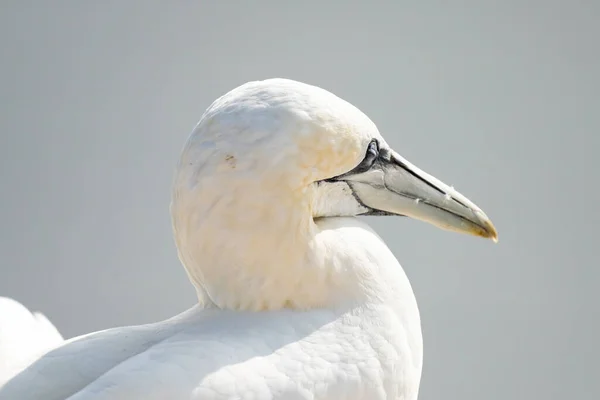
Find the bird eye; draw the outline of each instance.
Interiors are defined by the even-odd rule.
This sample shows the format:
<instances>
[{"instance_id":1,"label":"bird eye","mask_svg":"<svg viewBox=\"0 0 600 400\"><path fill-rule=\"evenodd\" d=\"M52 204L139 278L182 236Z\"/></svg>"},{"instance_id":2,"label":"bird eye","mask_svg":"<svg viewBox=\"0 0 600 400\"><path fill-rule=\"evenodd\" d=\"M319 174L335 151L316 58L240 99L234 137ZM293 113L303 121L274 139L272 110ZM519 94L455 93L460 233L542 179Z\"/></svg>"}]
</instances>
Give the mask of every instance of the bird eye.
<instances>
[{"instance_id":1,"label":"bird eye","mask_svg":"<svg viewBox=\"0 0 600 400\"><path fill-rule=\"evenodd\" d=\"M371 168L379 156L380 152L379 144L377 139L372 139L367 148L365 158L361 161L359 165L352 170L338 176L323 180L326 182L332 182L342 180L344 179L344 177L358 174L363 173L371 169Z\"/></svg>"},{"instance_id":2,"label":"bird eye","mask_svg":"<svg viewBox=\"0 0 600 400\"><path fill-rule=\"evenodd\" d=\"M377 140L373 139L369 144L365 157L362 163L365 167L370 168L373 164L377 158L379 154L379 145Z\"/></svg>"}]
</instances>

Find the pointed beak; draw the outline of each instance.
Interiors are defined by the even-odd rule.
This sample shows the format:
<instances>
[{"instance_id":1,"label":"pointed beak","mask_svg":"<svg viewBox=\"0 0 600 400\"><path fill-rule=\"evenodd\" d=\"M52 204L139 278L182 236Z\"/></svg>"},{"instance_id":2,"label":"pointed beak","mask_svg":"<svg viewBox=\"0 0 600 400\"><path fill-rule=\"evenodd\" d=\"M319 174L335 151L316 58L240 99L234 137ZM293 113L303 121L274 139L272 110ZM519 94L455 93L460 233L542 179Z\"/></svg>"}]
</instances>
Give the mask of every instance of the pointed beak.
<instances>
[{"instance_id":1,"label":"pointed beak","mask_svg":"<svg viewBox=\"0 0 600 400\"><path fill-rule=\"evenodd\" d=\"M406 216L430 223L442 229L488 238L497 243L498 237L497 232L491 221L481 209L464 196L451 187L413 165L396 153L389 150L382 150L377 160L370 170L353 175L346 175L340 178L347 182L353 191L356 198L366 207L373 210L372 214L393 214Z\"/></svg>"}]
</instances>

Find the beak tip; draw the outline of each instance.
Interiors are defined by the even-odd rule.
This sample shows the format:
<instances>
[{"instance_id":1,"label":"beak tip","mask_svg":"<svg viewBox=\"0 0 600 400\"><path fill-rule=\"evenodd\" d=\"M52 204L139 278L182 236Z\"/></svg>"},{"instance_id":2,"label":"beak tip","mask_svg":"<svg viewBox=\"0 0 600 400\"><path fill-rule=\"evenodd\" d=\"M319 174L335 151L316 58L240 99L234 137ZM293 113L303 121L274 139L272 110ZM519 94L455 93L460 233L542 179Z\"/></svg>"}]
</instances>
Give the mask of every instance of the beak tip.
<instances>
[{"instance_id":1,"label":"beak tip","mask_svg":"<svg viewBox=\"0 0 600 400\"><path fill-rule=\"evenodd\" d=\"M476 234L485 238L491 239L494 243L498 243L498 234L496 229L494 225L487 215L480 210L477 210L476 213L478 221L477 232Z\"/></svg>"},{"instance_id":2,"label":"beak tip","mask_svg":"<svg viewBox=\"0 0 600 400\"><path fill-rule=\"evenodd\" d=\"M494 243L498 243L498 234L496 229L492 222L488 219L485 222L485 237L491 239Z\"/></svg>"}]
</instances>

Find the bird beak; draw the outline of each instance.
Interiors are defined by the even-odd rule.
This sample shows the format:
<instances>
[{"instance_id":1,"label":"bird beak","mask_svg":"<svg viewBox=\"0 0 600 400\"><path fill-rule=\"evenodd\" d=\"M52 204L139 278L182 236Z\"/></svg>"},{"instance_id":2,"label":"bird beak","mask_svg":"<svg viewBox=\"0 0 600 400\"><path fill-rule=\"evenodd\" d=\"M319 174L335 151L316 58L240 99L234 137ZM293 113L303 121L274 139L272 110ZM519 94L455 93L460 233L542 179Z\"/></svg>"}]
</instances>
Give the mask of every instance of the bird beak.
<instances>
[{"instance_id":1,"label":"bird beak","mask_svg":"<svg viewBox=\"0 0 600 400\"><path fill-rule=\"evenodd\" d=\"M444 183L413 165L396 153L390 150L382 149L378 158L369 170L355 174L348 174L341 176L339 180L346 181L353 191L356 198L361 204L372 211L365 214L391 214L407 216L430 223L440 228L457 232L464 233L491 239L497 243L497 232L491 221L481 209L463 195Z\"/></svg>"}]
</instances>

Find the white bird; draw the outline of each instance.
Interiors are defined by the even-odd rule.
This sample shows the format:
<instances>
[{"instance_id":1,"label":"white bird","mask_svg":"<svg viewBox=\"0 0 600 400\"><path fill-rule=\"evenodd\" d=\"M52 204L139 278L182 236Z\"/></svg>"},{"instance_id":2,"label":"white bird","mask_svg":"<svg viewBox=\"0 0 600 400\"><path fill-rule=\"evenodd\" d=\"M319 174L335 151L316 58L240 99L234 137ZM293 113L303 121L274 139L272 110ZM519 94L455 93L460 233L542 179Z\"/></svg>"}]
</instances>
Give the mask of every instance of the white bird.
<instances>
[{"instance_id":1,"label":"white bird","mask_svg":"<svg viewBox=\"0 0 600 400\"><path fill-rule=\"evenodd\" d=\"M182 314L158 323L111 329L72 339L39 359L0 389L0 400L29 399L110 400L333 399L417 399L422 367L422 336L417 302L404 270L379 236L356 215L404 215L432 223L442 228L497 239L496 231L487 216L463 195L408 162L389 147L372 121L353 105L318 87L282 78L246 83L216 100L204 113L184 147L175 176L171 207L172 221L179 256L197 292L199 303Z\"/></svg>"},{"instance_id":2,"label":"white bird","mask_svg":"<svg viewBox=\"0 0 600 400\"><path fill-rule=\"evenodd\" d=\"M11 298L0 297L0 387L6 382L16 375L45 353L61 344L63 339L60 333L44 315L38 312L31 312L21 304Z\"/></svg>"}]
</instances>

